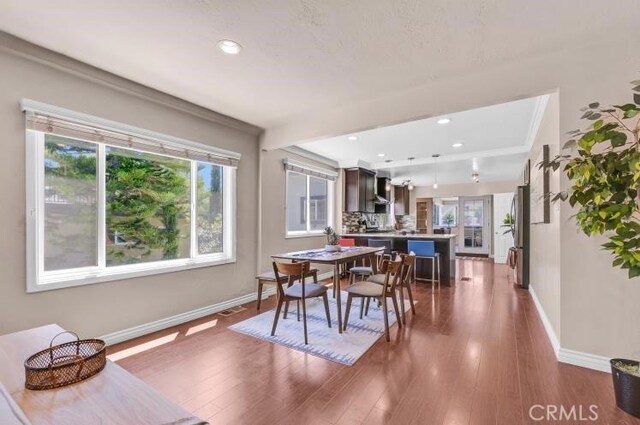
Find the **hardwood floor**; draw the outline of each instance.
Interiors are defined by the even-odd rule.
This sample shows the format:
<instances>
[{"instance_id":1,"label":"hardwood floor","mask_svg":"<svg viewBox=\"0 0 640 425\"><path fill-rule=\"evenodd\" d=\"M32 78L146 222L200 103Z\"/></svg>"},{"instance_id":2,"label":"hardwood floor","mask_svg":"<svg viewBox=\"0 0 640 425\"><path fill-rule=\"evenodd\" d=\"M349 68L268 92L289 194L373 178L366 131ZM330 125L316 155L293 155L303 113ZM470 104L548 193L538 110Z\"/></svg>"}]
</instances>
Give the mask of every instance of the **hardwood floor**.
<instances>
[{"instance_id":1,"label":"hardwood floor","mask_svg":"<svg viewBox=\"0 0 640 425\"><path fill-rule=\"evenodd\" d=\"M563 423L640 424L638 420L616 409L610 375L557 362L533 303L528 292L514 287L508 280L506 266L468 259L458 259L458 278L471 278L438 290L421 283L414 290L417 316L407 315L407 326L401 329L392 326L390 344L381 338L354 366L348 367L228 330L227 326L255 315L255 303L246 304L247 310L228 317L213 315L115 346L109 352L123 357L118 363L188 410L214 424L378 424L486 424ZM590 415L589 405L597 405L597 421L535 421L528 416L533 405L553 405L567 409L582 406L584 418ZM274 307L272 297L262 303L262 312ZM543 414L542 408L534 408L536 418Z\"/></svg>"}]
</instances>

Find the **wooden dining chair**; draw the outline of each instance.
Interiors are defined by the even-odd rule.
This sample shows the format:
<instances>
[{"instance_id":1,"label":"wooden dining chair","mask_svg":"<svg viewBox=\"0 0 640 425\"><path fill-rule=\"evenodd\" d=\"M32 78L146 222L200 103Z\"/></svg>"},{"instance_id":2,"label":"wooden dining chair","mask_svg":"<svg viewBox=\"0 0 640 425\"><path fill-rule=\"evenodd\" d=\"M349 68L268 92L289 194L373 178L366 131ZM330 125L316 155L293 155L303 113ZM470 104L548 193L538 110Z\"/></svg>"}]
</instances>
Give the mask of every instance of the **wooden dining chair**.
<instances>
[{"instance_id":1,"label":"wooden dining chair","mask_svg":"<svg viewBox=\"0 0 640 425\"><path fill-rule=\"evenodd\" d=\"M272 270L271 272L266 272L256 276L257 282L257 302L256 309L259 311L261 307L262 295L264 285L267 284L276 285L276 279L275 274ZM306 277L311 277L314 283L318 283L318 269L314 268L307 271ZM283 282L290 282L289 276L281 275L280 277ZM300 278L294 275L293 280L297 280Z\"/></svg>"},{"instance_id":2,"label":"wooden dining chair","mask_svg":"<svg viewBox=\"0 0 640 425\"><path fill-rule=\"evenodd\" d=\"M413 271L415 264L416 257L414 253L406 254L402 253L400 256L402 263L402 269L400 275L400 280L398 284L401 313L403 324L406 324L406 318L404 306L404 289L406 289L408 294L412 315L415 315L415 308L412 293L411 284L413 281Z\"/></svg>"},{"instance_id":3,"label":"wooden dining chair","mask_svg":"<svg viewBox=\"0 0 640 425\"><path fill-rule=\"evenodd\" d=\"M400 278L400 270L402 265L402 261L394 261L384 260L381 266L381 270L384 274L385 278L382 285L372 282L365 281L355 283L345 289L348 294L343 328L346 332L349 315L353 298L371 299L372 298L380 300L383 311L386 341L390 341L389 330L387 302L387 298L391 298L395 312L398 326L402 327L396 294L396 286Z\"/></svg>"},{"instance_id":4,"label":"wooden dining chair","mask_svg":"<svg viewBox=\"0 0 640 425\"><path fill-rule=\"evenodd\" d=\"M305 278L308 274L311 265L308 261L292 263L282 263L273 261L273 268L276 279L277 295L277 305L272 329L271 336L275 336L278 321L283 304L287 304L291 301L299 302L302 306L304 334L304 340L308 345L307 319L306 312L306 299L311 298L322 297L324 304L328 326L331 329L331 323L327 292L327 287L316 283L306 283ZM283 276L289 276L289 281L287 287L284 286ZM294 276L300 277L300 283L292 284ZM287 309L285 306L285 315Z\"/></svg>"}]
</instances>

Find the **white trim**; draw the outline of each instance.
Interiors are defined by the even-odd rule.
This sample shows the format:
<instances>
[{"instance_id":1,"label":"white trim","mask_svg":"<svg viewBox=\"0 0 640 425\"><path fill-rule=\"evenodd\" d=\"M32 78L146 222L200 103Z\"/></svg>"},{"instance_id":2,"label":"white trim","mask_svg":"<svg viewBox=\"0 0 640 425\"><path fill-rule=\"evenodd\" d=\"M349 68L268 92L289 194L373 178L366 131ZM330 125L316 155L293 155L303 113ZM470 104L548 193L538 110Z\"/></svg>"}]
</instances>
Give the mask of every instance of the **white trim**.
<instances>
[{"instance_id":1,"label":"white trim","mask_svg":"<svg viewBox=\"0 0 640 425\"><path fill-rule=\"evenodd\" d=\"M216 313L234 307L257 300L257 292L252 293L236 298L207 306L182 313L115 332L99 337L101 339L105 341L107 345L112 345L158 331Z\"/></svg>"},{"instance_id":2,"label":"white trim","mask_svg":"<svg viewBox=\"0 0 640 425\"><path fill-rule=\"evenodd\" d=\"M611 373L610 362L610 358L598 355L562 348L554 330L534 290L533 286L529 285L529 290L530 294L548 337L558 361L562 363L569 364L608 373Z\"/></svg>"},{"instance_id":3,"label":"white trim","mask_svg":"<svg viewBox=\"0 0 640 425\"><path fill-rule=\"evenodd\" d=\"M111 333L100 337L109 346L174 326L204 317L221 311L257 300L257 291L237 298L196 309L165 318ZM270 296L275 295L276 291L276 287L271 287L263 290L262 299L266 299ZM321 281L333 277L333 271L318 274L318 280Z\"/></svg>"},{"instance_id":4,"label":"white trim","mask_svg":"<svg viewBox=\"0 0 640 425\"><path fill-rule=\"evenodd\" d=\"M550 95L543 95L537 97L535 103L534 110L526 138L525 145L529 151L532 147L536 137L547 106Z\"/></svg>"},{"instance_id":5,"label":"white trim","mask_svg":"<svg viewBox=\"0 0 640 425\"><path fill-rule=\"evenodd\" d=\"M100 128L160 142L189 147L211 153L220 156L240 160L241 154L239 153L215 147L209 145L180 138L110 120L52 105L28 99L21 99L20 104L21 110L24 112L40 114L70 121L87 126Z\"/></svg>"},{"instance_id":6,"label":"white trim","mask_svg":"<svg viewBox=\"0 0 640 425\"><path fill-rule=\"evenodd\" d=\"M309 206L310 198L310 193L309 189L311 177L319 178L318 177L302 174L298 172L285 169L284 213L285 227L285 233L284 238L287 239L323 236L323 230L309 230L310 222L310 210ZM293 173L305 176L306 178L306 201L307 205L306 212L306 230L289 231L288 197L289 189L289 173ZM327 226L334 227L334 219L335 197L334 198L335 181L327 180Z\"/></svg>"},{"instance_id":7,"label":"white trim","mask_svg":"<svg viewBox=\"0 0 640 425\"><path fill-rule=\"evenodd\" d=\"M554 330L539 300L536 294L532 285L530 285L529 290L530 294L543 325L553 349L553 350L558 358L560 349L560 343Z\"/></svg>"},{"instance_id":8,"label":"white trim","mask_svg":"<svg viewBox=\"0 0 640 425\"><path fill-rule=\"evenodd\" d=\"M331 167L336 169L340 168L340 164L336 161L326 157L320 155L297 146L291 146L287 147L281 148L283 151L297 155Z\"/></svg>"},{"instance_id":9,"label":"white trim","mask_svg":"<svg viewBox=\"0 0 640 425\"><path fill-rule=\"evenodd\" d=\"M100 270L94 267L90 267L78 269L78 273L74 273L67 270L60 273L59 276L49 276L45 278L40 277L40 283L31 281L27 281L27 293L31 293L113 281L122 280L159 274L227 264L236 262L236 257L212 260L198 256L200 257L152 262L135 265L116 266L110 267Z\"/></svg>"},{"instance_id":10,"label":"white trim","mask_svg":"<svg viewBox=\"0 0 640 425\"><path fill-rule=\"evenodd\" d=\"M598 355L575 351L570 349L560 348L559 352L557 353L558 361L564 363L608 373L611 373L610 358Z\"/></svg>"},{"instance_id":11,"label":"white trim","mask_svg":"<svg viewBox=\"0 0 640 425\"><path fill-rule=\"evenodd\" d=\"M105 250L105 148L103 144L90 142L96 146L96 177L98 184L96 205L97 211L97 252L98 256L96 265L71 269L44 272L44 214L45 210L44 181L44 133L27 129L25 139L26 145L26 225L27 229L26 254L27 275L26 292L30 293L132 278L232 263L236 262L237 226L237 196L236 167L223 166L223 251L219 253L198 255L195 241L197 237L196 220L191 220L191 244L188 258L158 261L139 264L106 267ZM195 196L197 184L197 169L196 160L189 160L191 164L191 217L195 217Z\"/></svg>"}]
</instances>

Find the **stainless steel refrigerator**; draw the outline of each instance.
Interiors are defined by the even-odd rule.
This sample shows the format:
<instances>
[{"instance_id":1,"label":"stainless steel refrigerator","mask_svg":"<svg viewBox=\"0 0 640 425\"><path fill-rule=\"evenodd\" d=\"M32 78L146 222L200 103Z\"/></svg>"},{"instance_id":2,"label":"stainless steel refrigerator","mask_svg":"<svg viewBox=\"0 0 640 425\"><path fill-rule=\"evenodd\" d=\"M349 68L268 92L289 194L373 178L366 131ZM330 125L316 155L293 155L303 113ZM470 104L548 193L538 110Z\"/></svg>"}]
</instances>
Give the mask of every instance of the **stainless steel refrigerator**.
<instances>
[{"instance_id":1,"label":"stainless steel refrigerator","mask_svg":"<svg viewBox=\"0 0 640 425\"><path fill-rule=\"evenodd\" d=\"M529 185L518 186L514 199L515 235L514 241L517 252L516 279L516 283L527 290L529 286L529 278L530 228L530 189Z\"/></svg>"}]
</instances>

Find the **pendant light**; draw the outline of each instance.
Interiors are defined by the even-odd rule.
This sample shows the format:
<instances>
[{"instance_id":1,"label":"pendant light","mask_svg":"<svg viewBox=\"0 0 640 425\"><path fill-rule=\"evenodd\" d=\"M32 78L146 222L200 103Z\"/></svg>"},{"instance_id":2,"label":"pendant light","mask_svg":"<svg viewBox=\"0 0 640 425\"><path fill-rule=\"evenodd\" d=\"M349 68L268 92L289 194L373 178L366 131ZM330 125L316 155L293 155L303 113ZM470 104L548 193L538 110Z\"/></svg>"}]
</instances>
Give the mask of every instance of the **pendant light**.
<instances>
[{"instance_id":1,"label":"pendant light","mask_svg":"<svg viewBox=\"0 0 640 425\"><path fill-rule=\"evenodd\" d=\"M434 158L435 170L434 181L433 185L433 189L438 189L438 165L437 161L440 156L440 154L433 154L432 157Z\"/></svg>"},{"instance_id":2,"label":"pendant light","mask_svg":"<svg viewBox=\"0 0 640 425\"><path fill-rule=\"evenodd\" d=\"M414 157L410 157L408 158L409 162L409 175L410 173L408 185L408 190L411 191L414 189L414 185L412 181L412 161L416 158Z\"/></svg>"}]
</instances>

